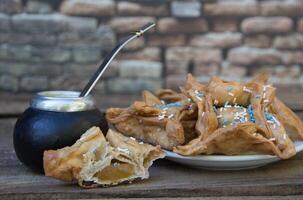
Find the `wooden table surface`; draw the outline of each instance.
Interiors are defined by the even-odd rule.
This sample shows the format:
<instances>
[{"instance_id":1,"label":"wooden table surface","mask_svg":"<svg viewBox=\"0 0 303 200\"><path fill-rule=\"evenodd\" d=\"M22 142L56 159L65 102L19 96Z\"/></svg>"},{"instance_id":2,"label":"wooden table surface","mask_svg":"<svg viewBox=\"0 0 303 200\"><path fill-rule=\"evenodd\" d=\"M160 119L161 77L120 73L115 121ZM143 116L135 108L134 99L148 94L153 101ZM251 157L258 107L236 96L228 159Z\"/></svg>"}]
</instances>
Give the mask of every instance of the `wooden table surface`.
<instances>
[{"instance_id":1,"label":"wooden table surface","mask_svg":"<svg viewBox=\"0 0 303 200\"><path fill-rule=\"evenodd\" d=\"M102 198L151 197L185 197L208 196L240 196L245 199L249 196L260 196L256 199L263 199L264 196L277 196L273 199L279 198L284 199L286 195L300 195L295 198L303 199L303 180L303 165L302 154L299 154L292 159L278 162L258 169L241 171L210 171L190 168L165 160L157 161L150 170L151 179L140 181L136 181L132 184L128 184L107 188L83 189L74 184L62 182L42 175L31 172L18 161L14 153L12 140L13 128L16 119L0 119L0 153L1 157L0 162L0 199L8 199L6 198L21 199L70 198Z\"/></svg>"},{"instance_id":2,"label":"wooden table surface","mask_svg":"<svg viewBox=\"0 0 303 200\"><path fill-rule=\"evenodd\" d=\"M16 118L6 116L0 114L0 199L46 199L50 198L57 199L88 198L126 198L130 197L143 198L152 197L154 198L177 199L174 197L195 199L195 197L205 197L205 199L230 199L231 195L234 199L303 199L303 167L302 152L289 160L280 161L257 169L241 171L212 171L190 168L165 160L156 161L150 170L150 179L141 181L136 181L131 184L126 184L108 188L82 189L75 184L62 182L30 171L19 162L14 153L12 135ZM295 98L287 98L296 102L293 104L288 101L288 105L295 105L298 114L303 119L302 98L295 95Z\"/></svg>"}]
</instances>

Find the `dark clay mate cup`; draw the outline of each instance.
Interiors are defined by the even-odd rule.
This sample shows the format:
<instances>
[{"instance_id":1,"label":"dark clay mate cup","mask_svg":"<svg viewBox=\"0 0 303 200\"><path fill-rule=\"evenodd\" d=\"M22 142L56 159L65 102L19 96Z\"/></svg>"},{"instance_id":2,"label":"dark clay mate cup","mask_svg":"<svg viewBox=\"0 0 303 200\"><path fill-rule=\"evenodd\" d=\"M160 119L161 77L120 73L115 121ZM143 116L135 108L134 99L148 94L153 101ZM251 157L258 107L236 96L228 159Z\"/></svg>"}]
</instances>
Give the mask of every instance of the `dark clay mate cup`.
<instances>
[{"instance_id":1,"label":"dark clay mate cup","mask_svg":"<svg viewBox=\"0 0 303 200\"><path fill-rule=\"evenodd\" d=\"M36 94L33 98L30 105L19 118L16 123L14 131L14 147L17 156L22 163L31 169L37 172L43 173L43 152L46 150L55 150L66 146L70 146L76 142L84 132L93 126L98 126L105 135L109 127L103 114L96 107L93 98L89 95L85 97L79 97L80 92L70 91L44 91Z\"/></svg>"}]
</instances>

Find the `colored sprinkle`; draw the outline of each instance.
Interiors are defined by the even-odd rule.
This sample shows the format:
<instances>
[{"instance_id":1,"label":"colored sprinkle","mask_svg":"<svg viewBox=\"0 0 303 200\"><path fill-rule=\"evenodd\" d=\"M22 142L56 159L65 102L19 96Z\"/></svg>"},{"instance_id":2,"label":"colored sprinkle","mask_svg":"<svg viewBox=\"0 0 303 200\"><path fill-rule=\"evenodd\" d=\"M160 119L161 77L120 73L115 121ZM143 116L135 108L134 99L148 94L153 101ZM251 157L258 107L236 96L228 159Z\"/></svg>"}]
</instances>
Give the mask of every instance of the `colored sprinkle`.
<instances>
[{"instance_id":1,"label":"colored sprinkle","mask_svg":"<svg viewBox=\"0 0 303 200\"><path fill-rule=\"evenodd\" d=\"M252 93L252 91L244 86L243 89L244 92Z\"/></svg>"},{"instance_id":2,"label":"colored sprinkle","mask_svg":"<svg viewBox=\"0 0 303 200\"><path fill-rule=\"evenodd\" d=\"M171 114L167 117L170 119L174 117L174 114Z\"/></svg>"},{"instance_id":3,"label":"colored sprinkle","mask_svg":"<svg viewBox=\"0 0 303 200\"><path fill-rule=\"evenodd\" d=\"M197 95L195 96L203 97L204 95L204 93L200 91L196 90L193 92Z\"/></svg>"},{"instance_id":4,"label":"colored sprinkle","mask_svg":"<svg viewBox=\"0 0 303 200\"><path fill-rule=\"evenodd\" d=\"M227 119L223 117L223 119L222 124L225 125L227 125L225 124L229 121Z\"/></svg>"},{"instance_id":5,"label":"colored sprinkle","mask_svg":"<svg viewBox=\"0 0 303 200\"><path fill-rule=\"evenodd\" d=\"M230 92L229 91L228 95L233 96L234 96L234 94Z\"/></svg>"},{"instance_id":6,"label":"colored sprinkle","mask_svg":"<svg viewBox=\"0 0 303 200\"><path fill-rule=\"evenodd\" d=\"M129 154L130 154L130 151L128 149L124 148L117 147L117 150L124 153Z\"/></svg>"},{"instance_id":7,"label":"colored sprinkle","mask_svg":"<svg viewBox=\"0 0 303 200\"><path fill-rule=\"evenodd\" d=\"M167 110L168 108L177 107L181 107L183 105L182 102L173 102L175 103L171 103L164 105L158 105L160 104L155 105L155 107L160 109L163 110Z\"/></svg>"},{"instance_id":8,"label":"colored sprinkle","mask_svg":"<svg viewBox=\"0 0 303 200\"><path fill-rule=\"evenodd\" d=\"M267 112L264 114L266 119L268 123L277 124L279 126L280 126L280 122L270 113Z\"/></svg>"},{"instance_id":9,"label":"colored sprinkle","mask_svg":"<svg viewBox=\"0 0 303 200\"><path fill-rule=\"evenodd\" d=\"M247 109L248 112L250 117L250 121L254 123L256 122L254 115L253 109L251 105L249 105Z\"/></svg>"},{"instance_id":10,"label":"colored sprinkle","mask_svg":"<svg viewBox=\"0 0 303 200\"><path fill-rule=\"evenodd\" d=\"M227 91L230 92L234 90L233 86L227 86Z\"/></svg>"},{"instance_id":11,"label":"colored sprinkle","mask_svg":"<svg viewBox=\"0 0 303 200\"><path fill-rule=\"evenodd\" d=\"M158 120L163 120L165 118L165 114L161 114L158 116Z\"/></svg>"},{"instance_id":12,"label":"colored sprinkle","mask_svg":"<svg viewBox=\"0 0 303 200\"><path fill-rule=\"evenodd\" d=\"M267 98L266 97L266 93L263 94L263 99Z\"/></svg>"}]
</instances>

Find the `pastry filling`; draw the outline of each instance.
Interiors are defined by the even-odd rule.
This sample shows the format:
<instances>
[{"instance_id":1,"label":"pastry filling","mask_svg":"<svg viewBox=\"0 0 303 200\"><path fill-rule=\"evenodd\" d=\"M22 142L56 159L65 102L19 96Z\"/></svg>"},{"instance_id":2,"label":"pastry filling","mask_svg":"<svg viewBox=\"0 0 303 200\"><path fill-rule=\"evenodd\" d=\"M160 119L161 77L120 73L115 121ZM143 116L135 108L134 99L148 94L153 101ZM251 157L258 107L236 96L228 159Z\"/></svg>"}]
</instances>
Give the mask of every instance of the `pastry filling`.
<instances>
[{"instance_id":1,"label":"pastry filling","mask_svg":"<svg viewBox=\"0 0 303 200\"><path fill-rule=\"evenodd\" d=\"M106 167L102 170L96 173L94 176L97 177L103 181L106 181L117 182L123 179L125 179L129 177L134 174L134 166L130 164L126 163L124 163L117 161L113 161L112 164Z\"/></svg>"}]
</instances>

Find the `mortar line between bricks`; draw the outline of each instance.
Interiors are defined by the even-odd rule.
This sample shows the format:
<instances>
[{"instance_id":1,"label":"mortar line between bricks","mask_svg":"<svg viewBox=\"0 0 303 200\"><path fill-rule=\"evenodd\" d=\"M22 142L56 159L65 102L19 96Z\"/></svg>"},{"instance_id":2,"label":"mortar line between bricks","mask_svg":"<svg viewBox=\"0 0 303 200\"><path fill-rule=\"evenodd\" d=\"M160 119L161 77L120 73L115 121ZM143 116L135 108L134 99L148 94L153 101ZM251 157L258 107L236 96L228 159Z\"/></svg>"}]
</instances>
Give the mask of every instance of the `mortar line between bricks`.
<instances>
[{"instance_id":1,"label":"mortar line between bricks","mask_svg":"<svg viewBox=\"0 0 303 200\"><path fill-rule=\"evenodd\" d=\"M162 81L162 87L165 88L166 86L167 69L165 56L166 48L164 47L165 48L161 48L160 51L160 60L161 60L163 64L162 65L162 77L161 75Z\"/></svg>"}]
</instances>

